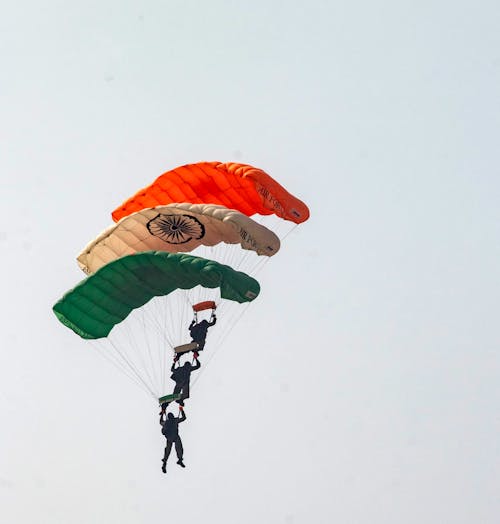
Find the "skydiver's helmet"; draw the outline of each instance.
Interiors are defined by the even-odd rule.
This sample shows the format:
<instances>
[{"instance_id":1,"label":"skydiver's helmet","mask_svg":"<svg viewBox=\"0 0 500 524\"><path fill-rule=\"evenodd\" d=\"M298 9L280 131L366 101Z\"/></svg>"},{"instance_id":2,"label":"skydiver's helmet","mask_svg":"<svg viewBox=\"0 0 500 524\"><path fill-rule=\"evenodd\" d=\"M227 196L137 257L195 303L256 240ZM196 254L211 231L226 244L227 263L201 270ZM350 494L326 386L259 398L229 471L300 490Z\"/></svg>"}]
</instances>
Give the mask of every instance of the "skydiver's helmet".
<instances>
[{"instance_id":1,"label":"skydiver's helmet","mask_svg":"<svg viewBox=\"0 0 500 524\"><path fill-rule=\"evenodd\" d=\"M169 412L167 416L169 420L170 419L173 419L174 417L173 413Z\"/></svg>"}]
</instances>

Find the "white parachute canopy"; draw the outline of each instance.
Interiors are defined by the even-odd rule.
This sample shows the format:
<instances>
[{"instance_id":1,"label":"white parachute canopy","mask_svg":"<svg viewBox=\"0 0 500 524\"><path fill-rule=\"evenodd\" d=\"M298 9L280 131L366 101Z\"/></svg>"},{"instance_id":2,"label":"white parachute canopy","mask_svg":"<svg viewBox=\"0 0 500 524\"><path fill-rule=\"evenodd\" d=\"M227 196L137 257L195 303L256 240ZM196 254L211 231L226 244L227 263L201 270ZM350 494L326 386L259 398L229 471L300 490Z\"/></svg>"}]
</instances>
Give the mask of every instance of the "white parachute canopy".
<instances>
[{"instance_id":1,"label":"white parachute canopy","mask_svg":"<svg viewBox=\"0 0 500 524\"><path fill-rule=\"evenodd\" d=\"M223 263L231 263L232 267L240 269L250 250L260 256L268 257L273 255L280 249L280 241L277 235L269 229L238 211L218 205L202 204L176 203L142 210L125 217L105 230L86 246L78 256L77 260L80 267L87 274L93 273L106 264L120 257L137 252L153 250L175 253L199 250L195 253L200 256L207 256L207 252L199 252L204 247L217 247L221 244L220 248L210 250L210 258ZM234 249L229 249L229 245L234 245Z\"/></svg>"}]
</instances>

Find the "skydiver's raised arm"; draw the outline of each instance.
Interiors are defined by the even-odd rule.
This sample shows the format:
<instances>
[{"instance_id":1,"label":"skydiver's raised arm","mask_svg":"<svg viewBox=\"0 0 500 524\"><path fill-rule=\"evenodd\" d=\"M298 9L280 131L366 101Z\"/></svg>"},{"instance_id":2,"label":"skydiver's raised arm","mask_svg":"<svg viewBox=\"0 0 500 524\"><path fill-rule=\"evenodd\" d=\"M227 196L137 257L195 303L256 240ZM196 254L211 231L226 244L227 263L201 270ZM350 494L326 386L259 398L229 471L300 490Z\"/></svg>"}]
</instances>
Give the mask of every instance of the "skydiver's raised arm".
<instances>
[{"instance_id":1,"label":"skydiver's raised arm","mask_svg":"<svg viewBox=\"0 0 500 524\"><path fill-rule=\"evenodd\" d=\"M196 363L193 367L192 365L192 370L196 370L200 368L201 367L201 363L196 356L195 361Z\"/></svg>"},{"instance_id":2,"label":"skydiver's raised arm","mask_svg":"<svg viewBox=\"0 0 500 524\"><path fill-rule=\"evenodd\" d=\"M211 321L207 324L210 326L212 326L216 324L216 321L217 319L215 315L213 315Z\"/></svg>"},{"instance_id":3,"label":"skydiver's raised arm","mask_svg":"<svg viewBox=\"0 0 500 524\"><path fill-rule=\"evenodd\" d=\"M181 409L181 415L178 419L178 423L180 423L186 420L187 417L186 416L184 409Z\"/></svg>"}]
</instances>

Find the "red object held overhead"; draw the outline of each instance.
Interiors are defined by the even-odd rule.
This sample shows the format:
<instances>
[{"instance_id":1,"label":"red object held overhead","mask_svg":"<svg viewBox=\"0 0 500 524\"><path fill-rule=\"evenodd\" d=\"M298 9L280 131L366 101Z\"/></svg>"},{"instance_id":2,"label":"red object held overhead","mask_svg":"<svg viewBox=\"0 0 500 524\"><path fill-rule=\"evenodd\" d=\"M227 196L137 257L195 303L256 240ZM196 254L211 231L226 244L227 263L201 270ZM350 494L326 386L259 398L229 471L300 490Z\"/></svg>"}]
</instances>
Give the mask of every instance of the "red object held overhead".
<instances>
[{"instance_id":1,"label":"red object held overhead","mask_svg":"<svg viewBox=\"0 0 500 524\"><path fill-rule=\"evenodd\" d=\"M248 216L256 214L266 215L273 214L297 224L304 222L309 218L309 210L305 203L289 193L286 189L264 171L250 165L236 163L201 162L178 167L161 175L150 185L142 189L112 212L113 221L118 221L125 216L143 209L174 203L204 203L222 205L231 209L235 209Z\"/></svg>"},{"instance_id":2,"label":"red object held overhead","mask_svg":"<svg viewBox=\"0 0 500 524\"><path fill-rule=\"evenodd\" d=\"M193 311L198 312L209 309L213 309L214 310L216 309L216 305L214 301L205 301L196 304L192 306L193 310Z\"/></svg>"}]
</instances>

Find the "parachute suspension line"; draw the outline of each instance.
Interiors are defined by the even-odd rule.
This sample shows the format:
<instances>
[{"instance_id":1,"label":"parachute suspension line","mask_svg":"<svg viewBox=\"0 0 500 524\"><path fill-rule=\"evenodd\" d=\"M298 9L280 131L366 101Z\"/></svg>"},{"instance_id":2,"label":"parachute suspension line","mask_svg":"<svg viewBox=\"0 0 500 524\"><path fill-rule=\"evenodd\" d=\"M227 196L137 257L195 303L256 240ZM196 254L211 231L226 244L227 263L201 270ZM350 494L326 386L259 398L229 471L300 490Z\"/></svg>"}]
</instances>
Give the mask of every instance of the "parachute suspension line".
<instances>
[{"instance_id":1,"label":"parachute suspension line","mask_svg":"<svg viewBox=\"0 0 500 524\"><path fill-rule=\"evenodd\" d=\"M140 365L140 369L144 371L144 379L149 380L149 389L154 392L155 388L155 382L145 359L144 353L146 353L144 347L148 341L144 339L138 342L136 335L136 330L131 329L131 324L144 324L144 316L143 311L137 311L137 314L133 318L133 322L129 322L123 323L123 328L125 340L119 345L123 347L125 353L125 347L129 347L131 355L136 355L137 364L135 366L138 375L140 375L138 364ZM134 364L134 357L130 355L127 355L128 361ZM147 331L143 327L143 332ZM148 352L150 353L149 347Z\"/></svg>"},{"instance_id":2,"label":"parachute suspension line","mask_svg":"<svg viewBox=\"0 0 500 524\"><path fill-rule=\"evenodd\" d=\"M195 286L197 287L188 290L184 290L182 294L183 294L185 301L184 303L187 308L186 315L186 320L189 321L184 327L183 333L185 337L190 335L186 335L190 322L197 317L197 316L193 310L193 305L197 304L204 301L212 296L214 292L214 290L210 288L204 288L201 286Z\"/></svg>"},{"instance_id":3,"label":"parachute suspension line","mask_svg":"<svg viewBox=\"0 0 500 524\"><path fill-rule=\"evenodd\" d=\"M284 240L293 232L294 232L298 225L296 224L294 224L284 235L281 240L283 241Z\"/></svg>"},{"instance_id":4,"label":"parachute suspension line","mask_svg":"<svg viewBox=\"0 0 500 524\"><path fill-rule=\"evenodd\" d=\"M114 341L108 338L109 344L115 349L122 359L122 363L127 364L129 373L131 372L133 377L135 378L134 382L145 391L155 398L157 398L153 391L140 375L135 367L114 342ZM120 369L126 373L124 367L116 366ZM100 354L104 357L104 351ZM112 362L111 359L107 361Z\"/></svg>"},{"instance_id":5,"label":"parachute suspension line","mask_svg":"<svg viewBox=\"0 0 500 524\"><path fill-rule=\"evenodd\" d=\"M230 334L234 328L236 324L241 318L248 308L252 302L246 302L240 312L237 315L235 319L230 325L228 323L224 331L223 335L220 336L219 342L214 350L210 352L210 355L206 361L204 361L204 365L194 377L192 381L192 385L191 388L193 388L215 355L223 345L224 342Z\"/></svg>"},{"instance_id":6,"label":"parachute suspension line","mask_svg":"<svg viewBox=\"0 0 500 524\"><path fill-rule=\"evenodd\" d=\"M253 266L246 268L249 273L255 276L257 276L268 263L271 257L263 256L258 257ZM290 235L294 232L297 227L297 224L292 224L290 228L288 223L283 225L279 229L283 229L283 234L279 235L282 242ZM249 258L250 252L246 254L246 258ZM288 227L288 229L285 233L285 227Z\"/></svg>"},{"instance_id":7,"label":"parachute suspension line","mask_svg":"<svg viewBox=\"0 0 500 524\"><path fill-rule=\"evenodd\" d=\"M192 307L187 295L187 290L179 290L176 293L154 298L151 302L153 302L156 309L154 317L156 321L155 323L158 330L157 345L158 357L157 361L159 365L157 371L159 375L160 389L160 395L167 391L169 379L170 364L167 360L167 356L174 353L174 347L185 340L188 335L189 322L191 321Z\"/></svg>"},{"instance_id":8,"label":"parachute suspension line","mask_svg":"<svg viewBox=\"0 0 500 524\"><path fill-rule=\"evenodd\" d=\"M168 306L166 297L163 296L153 300L156 311L157 311L154 316L157 320L157 336L153 338L156 342L155 346L157 358L159 365L158 369L156 370L158 375L158 391L159 395L164 394L166 382L166 373L165 369L166 363L166 355L171 347L171 344L168 339L167 324L167 317L170 308Z\"/></svg>"},{"instance_id":9,"label":"parachute suspension line","mask_svg":"<svg viewBox=\"0 0 500 524\"><path fill-rule=\"evenodd\" d=\"M110 358L106 353L106 351L96 345L94 345L95 352L123 375L149 396L151 394L149 390L145 388L145 386L137 380L137 378L129 372L126 369L121 363Z\"/></svg>"},{"instance_id":10,"label":"parachute suspension line","mask_svg":"<svg viewBox=\"0 0 500 524\"><path fill-rule=\"evenodd\" d=\"M231 244L219 245L221 244L213 246L204 246L204 250L200 250L199 254L205 258L217 261L239 271L243 271L251 274L252 265L261 258L264 257L257 255L253 250L243 250L239 244Z\"/></svg>"},{"instance_id":11,"label":"parachute suspension line","mask_svg":"<svg viewBox=\"0 0 500 524\"><path fill-rule=\"evenodd\" d=\"M253 269L253 273L256 277L259 274L268 263L269 261L269 257L266 257L266 258L259 261L258 262Z\"/></svg>"},{"instance_id":12,"label":"parachute suspension line","mask_svg":"<svg viewBox=\"0 0 500 524\"><path fill-rule=\"evenodd\" d=\"M159 336L155 337L156 345L157 362L159 363L159 368L157 369L159 384L159 394L163 394L164 387L166 383L165 375L166 355L168 351L168 345L162 341L163 337L162 335L166 333L166 318L167 308L164 300L159 300L159 306L160 314L159 318L160 330Z\"/></svg>"},{"instance_id":13,"label":"parachute suspension line","mask_svg":"<svg viewBox=\"0 0 500 524\"><path fill-rule=\"evenodd\" d=\"M126 368L122 360L121 360L112 352L107 349L101 344L97 343L100 340L89 340L90 345L93 347L96 353L129 379L135 383L139 388L149 394L149 390L146 389L143 384L139 382L135 376Z\"/></svg>"},{"instance_id":14,"label":"parachute suspension line","mask_svg":"<svg viewBox=\"0 0 500 524\"><path fill-rule=\"evenodd\" d=\"M229 250L228 255L229 255L228 260L228 265L237 269L245 271L249 263L250 256L259 257L255 253L248 250L240 250L239 252L234 248Z\"/></svg>"},{"instance_id":15,"label":"parachute suspension line","mask_svg":"<svg viewBox=\"0 0 500 524\"><path fill-rule=\"evenodd\" d=\"M193 314L192 305L197 303L201 301L201 297L203 292L203 288L200 286L196 286L196 287L189 290L185 290L184 295L191 311L191 317Z\"/></svg>"},{"instance_id":16,"label":"parachute suspension line","mask_svg":"<svg viewBox=\"0 0 500 524\"><path fill-rule=\"evenodd\" d=\"M183 342L185 338L189 336L188 328L191 321L192 311L192 302L190 298L189 290L181 290L176 298L178 305L177 312L173 312L171 323L171 325L176 326L176 342Z\"/></svg>"},{"instance_id":17,"label":"parachute suspension line","mask_svg":"<svg viewBox=\"0 0 500 524\"><path fill-rule=\"evenodd\" d=\"M163 348L164 353L167 352L168 347L172 352L175 345L176 336L175 332L176 328L175 321L175 315L178 309L176 300L171 295L167 295L158 299L159 304L161 305L161 309L158 314L157 318L161 318L164 327L162 334L166 348Z\"/></svg>"},{"instance_id":18,"label":"parachute suspension line","mask_svg":"<svg viewBox=\"0 0 500 524\"><path fill-rule=\"evenodd\" d=\"M157 361L159 364L159 369L157 369L159 385L159 390L160 394L163 394L166 383L166 373L165 369L166 363L166 355L173 346L169 340L169 334L167 328L167 321L169 312L171 308L168 307L168 301L166 297L159 297L156 303L158 313L154 315L157 320L158 330L158 334L154 339L156 342L156 347Z\"/></svg>"},{"instance_id":19,"label":"parachute suspension line","mask_svg":"<svg viewBox=\"0 0 500 524\"><path fill-rule=\"evenodd\" d=\"M110 340L112 347L118 352L134 374L138 379L145 387L150 394L157 399L157 396L154 391L151 387L142 377L137 368L131 360L122 352L117 344L115 344L113 340Z\"/></svg>"},{"instance_id":20,"label":"parachute suspension line","mask_svg":"<svg viewBox=\"0 0 500 524\"><path fill-rule=\"evenodd\" d=\"M255 276L260 269L269 261L270 257L262 256L256 258L246 259L247 265L241 269L251 275Z\"/></svg>"},{"instance_id":21,"label":"parachute suspension line","mask_svg":"<svg viewBox=\"0 0 500 524\"><path fill-rule=\"evenodd\" d=\"M144 307L140 309L142 314L144 315L147 320L148 325L152 328L161 336L163 335L169 345L171 345L168 340L166 333L162 328L162 326L158 319L160 318L160 314L164 312L165 306L162 310L162 297L155 297L147 303Z\"/></svg>"},{"instance_id":22,"label":"parachute suspension line","mask_svg":"<svg viewBox=\"0 0 500 524\"><path fill-rule=\"evenodd\" d=\"M157 303L157 312L155 315L155 319L161 319L158 322L159 348L162 353L166 353L169 347L171 350L173 347L172 335L167 328L168 320L172 318L172 310L168 296L162 296L152 300Z\"/></svg>"},{"instance_id":23,"label":"parachute suspension line","mask_svg":"<svg viewBox=\"0 0 500 524\"><path fill-rule=\"evenodd\" d=\"M158 337L158 348L160 355L160 369L159 371L161 376L160 380L162 389L165 390L167 382L167 343L162 348L163 337ZM163 306L161 319L163 324L162 329L162 334L167 334L167 318L168 308L165 300L161 300ZM162 391L159 393L162 394Z\"/></svg>"},{"instance_id":24,"label":"parachute suspension line","mask_svg":"<svg viewBox=\"0 0 500 524\"><path fill-rule=\"evenodd\" d=\"M127 341L130 345L131 351L135 346L136 350L135 353L140 369L144 371L144 378L149 380L150 386L154 391L154 382L145 359L146 353L147 340L144 337L138 342L133 332L130 328L130 323L124 323L123 329L127 331L126 335ZM142 325L144 322L144 316L143 311L137 311L138 315L134 320L137 325ZM121 346L125 346L124 342ZM132 361L131 357L128 358Z\"/></svg>"},{"instance_id":25,"label":"parachute suspension line","mask_svg":"<svg viewBox=\"0 0 500 524\"><path fill-rule=\"evenodd\" d=\"M157 381L157 390L158 394L163 394L167 387L169 367L167 363L167 355L173 353L173 349L176 336L175 331L180 329L177 325L179 321L176 317L179 316L182 304L178 298L173 295L166 295L153 298L143 309L148 315L148 323L144 323L143 328L144 336L151 348L149 355L152 368ZM155 366L153 358L153 353L157 358L157 365ZM151 346L151 338L156 343ZM156 333L156 337L151 335Z\"/></svg>"},{"instance_id":26,"label":"parachute suspension line","mask_svg":"<svg viewBox=\"0 0 500 524\"><path fill-rule=\"evenodd\" d=\"M149 359L156 378L157 390L158 395L163 394L167 385L168 377L167 355L170 353L169 348L173 350L174 345L171 332L167 326L175 326L173 318L176 309L170 302L171 296L159 296L154 298L149 302L142 309L146 316L147 320L142 326L144 338L150 348L149 355ZM156 366L153 360L154 356L158 356Z\"/></svg>"},{"instance_id":27,"label":"parachute suspension line","mask_svg":"<svg viewBox=\"0 0 500 524\"><path fill-rule=\"evenodd\" d=\"M182 290L178 290L175 295L171 297L172 306L169 311L169 319L168 324L171 330L172 350L172 353L175 357L175 352L173 348L179 344L181 339L181 334L183 330L187 330L187 326L183 325L186 323L189 309L189 305L186 300L185 292ZM169 370L166 365L165 370L165 387L167 387L168 375Z\"/></svg>"},{"instance_id":28,"label":"parachute suspension line","mask_svg":"<svg viewBox=\"0 0 500 524\"><path fill-rule=\"evenodd\" d=\"M241 309L240 308L233 313L230 318L230 322L226 323L220 338L221 338L221 344L229 335L234 328L237 323L241 318L246 311L250 304L251 303L245 303Z\"/></svg>"},{"instance_id":29,"label":"parachute suspension line","mask_svg":"<svg viewBox=\"0 0 500 524\"><path fill-rule=\"evenodd\" d=\"M154 375L148 366L148 362L146 356L145 341L138 327L140 323L138 318L135 318L133 323L129 323L124 326L126 328L122 334L120 340L116 340L117 348L121 349L122 353L135 368L142 381L147 383L149 390L156 394L156 388L154 379Z\"/></svg>"},{"instance_id":30,"label":"parachute suspension line","mask_svg":"<svg viewBox=\"0 0 500 524\"><path fill-rule=\"evenodd\" d=\"M155 390L160 393L160 385L161 381L159 375L158 376L159 371L154 364L153 351L156 348L153 348L150 338L150 331L146 322L144 315L141 315L142 325L142 331L144 334L144 338L145 344L147 348L147 352L149 357L149 363L151 370L151 375L147 374L153 378L152 383L155 384ZM141 348L139 348L139 353L142 354Z\"/></svg>"}]
</instances>

